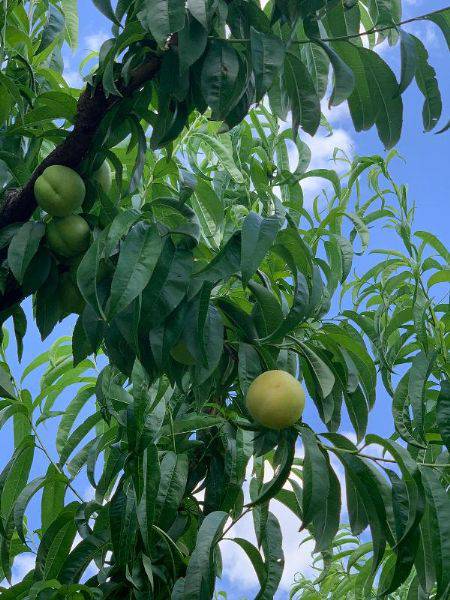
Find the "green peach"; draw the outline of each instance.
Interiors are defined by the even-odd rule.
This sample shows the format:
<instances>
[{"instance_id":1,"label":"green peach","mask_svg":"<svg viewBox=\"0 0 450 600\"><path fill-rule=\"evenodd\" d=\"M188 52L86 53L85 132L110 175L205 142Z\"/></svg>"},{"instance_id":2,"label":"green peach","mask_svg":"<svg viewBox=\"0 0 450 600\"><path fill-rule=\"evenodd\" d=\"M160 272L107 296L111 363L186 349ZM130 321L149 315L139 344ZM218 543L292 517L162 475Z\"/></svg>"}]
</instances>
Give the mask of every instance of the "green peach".
<instances>
[{"instance_id":1,"label":"green peach","mask_svg":"<svg viewBox=\"0 0 450 600\"><path fill-rule=\"evenodd\" d=\"M47 242L50 249L57 255L67 258L71 258L79 255L85 252L89 246L91 234L88 223L79 215L72 215L59 219L53 219L47 224L46 233Z\"/></svg>"},{"instance_id":2,"label":"green peach","mask_svg":"<svg viewBox=\"0 0 450 600\"><path fill-rule=\"evenodd\" d=\"M79 174L75 171L65 166L59 165L53 165L46 168L42 174L37 179L34 185L34 192L37 204L51 216L64 217L69 215L80 208L85 198L85 185Z\"/></svg>"},{"instance_id":3,"label":"green peach","mask_svg":"<svg viewBox=\"0 0 450 600\"><path fill-rule=\"evenodd\" d=\"M103 190L106 194L110 192L112 184L112 178L111 169L108 162L105 160L97 171L94 172L92 177L94 182L96 182Z\"/></svg>"}]
</instances>

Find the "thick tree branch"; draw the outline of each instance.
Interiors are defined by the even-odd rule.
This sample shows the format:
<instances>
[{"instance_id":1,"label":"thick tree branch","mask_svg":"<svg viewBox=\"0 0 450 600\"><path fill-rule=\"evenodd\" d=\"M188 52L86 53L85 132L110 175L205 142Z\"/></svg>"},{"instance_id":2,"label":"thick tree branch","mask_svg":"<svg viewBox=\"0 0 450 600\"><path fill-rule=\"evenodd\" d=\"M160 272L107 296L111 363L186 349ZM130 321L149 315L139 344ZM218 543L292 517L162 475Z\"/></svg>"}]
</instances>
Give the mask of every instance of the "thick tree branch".
<instances>
[{"instance_id":1,"label":"thick tree branch","mask_svg":"<svg viewBox=\"0 0 450 600\"><path fill-rule=\"evenodd\" d=\"M48 166L56 164L67 166L76 170L87 154L95 134L103 118L108 111L120 98L116 96L106 97L102 85L98 84L94 91L90 86L82 93L78 101L74 128L60 144L40 163L25 186L20 189L9 190L6 194L3 204L0 208L0 228L15 222L25 222L30 218L36 207L36 203L34 195L34 183L39 176ZM123 96L128 96L139 89L145 83L153 78L159 70L160 60L157 56L151 56L145 63L135 70L128 85L119 87Z\"/></svg>"}]
</instances>

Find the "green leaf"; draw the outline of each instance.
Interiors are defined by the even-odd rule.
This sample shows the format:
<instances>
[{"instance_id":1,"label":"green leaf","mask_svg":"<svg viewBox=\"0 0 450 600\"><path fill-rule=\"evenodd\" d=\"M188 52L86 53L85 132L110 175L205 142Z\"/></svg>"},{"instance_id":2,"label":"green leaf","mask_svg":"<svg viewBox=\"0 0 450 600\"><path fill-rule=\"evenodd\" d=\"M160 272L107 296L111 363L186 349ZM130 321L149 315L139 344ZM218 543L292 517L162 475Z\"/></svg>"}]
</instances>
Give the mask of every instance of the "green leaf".
<instances>
[{"instance_id":1,"label":"green leaf","mask_svg":"<svg viewBox=\"0 0 450 600\"><path fill-rule=\"evenodd\" d=\"M416 72L417 60L417 54L415 41L415 37L403 30L400 31L401 47L401 78L399 86L399 93L402 94L408 87L414 78Z\"/></svg>"},{"instance_id":2,"label":"green leaf","mask_svg":"<svg viewBox=\"0 0 450 600\"><path fill-rule=\"evenodd\" d=\"M206 0L187 0L187 7L189 11L196 20L206 29L208 28L208 8Z\"/></svg>"},{"instance_id":3,"label":"green leaf","mask_svg":"<svg viewBox=\"0 0 450 600\"><path fill-rule=\"evenodd\" d=\"M29 222L22 225L12 239L8 248L8 264L13 274L19 283L23 283L23 278L31 260L37 251L41 240L45 232L45 227L43 223Z\"/></svg>"},{"instance_id":4,"label":"green leaf","mask_svg":"<svg viewBox=\"0 0 450 600\"><path fill-rule=\"evenodd\" d=\"M56 448L59 453L61 452L67 441L71 429L81 411L90 398L95 394L95 388L91 384L86 387L81 388L66 407L64 414L59 424L56 436Z\"/></svg>"},{"instance_id":5,"label":"green leaf","mask_svg":"<svg viewBox=\"0 0 450 600\"><path fill-rule=\"evenodd\" d=\"M330 64L329 58L323 48L321 48L317 43L307 43L300 46L300 57L308 69L314 84L315 89L320 100L324 97L328 87Z\"/></svg>"},{"instance_id":6,"label":"green leaf","mask_svg":"<svg viewBox=\"0 0 450 600\"><path fill-rule=\"evenodd\" d=\"M207 515L203 521L198 532L196 544L188 564L185 580L183 600L206 600L212 596L214 590L215 576L213 558L214 547L220 536L224 526L228 518L228 514L221 511L216 511Z\"/></svg>"},{"instance_id":7,"label":"green leaf","mask_svg":"<svg viewBox=\"0 0 450 600\"><path fill-rule=\"evenodd\" d=\"M64 500L68 482L65 476L61 474L57 468L54 465L50 464L47 470L41 502L41 527L44 532L57 517L64 507Z\"/></svg>"},{"instance_id":8,"label":"green leaf","mask_svg":"<svg viewBox=\"0 0 450 600\"><path fill-rule=\"evenodd\" d=\"M60 10L52 4L49 5L47 16L44 27L42 31L41 40L38 48L34 55L38 55L51 45L63 30L65 22L64 17Z\"/></svg>"},{"instance_id":9,"label":"green leaf","mask_svg":"<svg viewBox=\"0 0 450 600\"><path fill-rule=\"evenodd\" d=\"M442 101L435 70L428 62L428 53L423 43L416 36L410 36L414 39L417 59L415 74L417 84L425 99L422 114L424 127L425 131L429 131L433 129L437 123L442 113Z\"/></svg>"},{"instance_id":10,"label":"green leaf","mask_svg":"<svg viewBox=\"0 0 450 600\"><path fill-rule=\"evenodd\" d=\"M135 542L136 516L134 491L130 488L125 493L120 483L109 505L109 520L111 540L113 548L115 560L119 566L125 566L131 557L134 547Z\"/></svg>"},{"instance_id":11,"label":"green leaf","mask_svg":"<svg viewBox=\"0 0 450 600\"><path fill-rule=\"evenodd\" d=\"M282 576L284 565L284 556L282 546L282 535L279 523L275 516L269 511L265 527L265 535L263 536L262 543L265 561L266 576L259 592L254 600L272 600L278 588Z\"/></svg>"},{"instance_id":12,"label":"green leaf","mask_svg":"<svg viewBox=\"0 0 450 600\"><path fill-rule=\"evenodd\" d=\"M46 476L42 477L39 477L30 482L22 489L15 502L13 514L14 524L19 536L23 543L26 543L23 527L23 519L26 508L32 497L42 488L46 481Z\"/></svg>"},{"instance_id":13,"label":"green leaf","mask_svg":"<svg viewBox=\"0 0 450 600\"><path fill-rule=\"evenodd\" d=\"M393 73L387 64L374 52L365 48L355 46L346 42L336 42L332 45L352 70L355 76L355 88L348 100L353 123L357 131L369 129L375 123L381 140L387 149L391 148L398 142L401 133L403 117L403 104L398 92L398 84Z\"/></svg>"},{"instance_id":14,"label":"green leaf","mask_svg":"<svg viewBox=\"0 0 450 600\"><path fill-rule=\"evenodd\" d=\"M426 384L434 363L435 357L434 353L427 355L425 352L421 351L412 358L411 367L408 384L408 392L409 400L413 410L413 423L422 437L424 433L425 402Z\"/></svg>"},{"instance_id":15,"label":"green leaf","mask_svg":"<svg viewBox=\"0 0 450 600\"><path fill-rule=\"evenodd\" d=\"M433 22L441 29L447 43L449 50L450 48L450 8L445 8L425 16L424 18Z\"/></svg>"},{"instance_id":16,"label":"green leaf","mask_svg":"<svg viewBox=\"0 0 450 600\"><path fill-rule=\"evenodd\" d=\"M206 47L208 38L207 31L203 25L195 18L187 14L184 27L178 34L178 43L179 55L180 71L184 72L198 60L203 54Z\"/></svg>"},{"instance_id":17,"label":"green leaf","mask_svg":"<svg viewBox=\"0 0 450 600\"><path fill-rule=\"evenodd\" d=\"M437 587L436 598L444 599L448 594L450 586L450 497L448 492L443 486L437 473L433 470L429 468L423 467L421 471L426 493L427 499L430 509L430 514L431 536L434 564L436 571Z\"/></svg>"},{"instance_id":18,"label":"green leaf","mask_svg":"<svg viewBox=\"0 0 450 600\"><path fill-rule=\"evenodd\" d=\"M92 535L88 535L69 553L60 569L58 579L62 584L78 582L91 561L104 552L110 546L109 533L109 528L101 532L96 536Z\"/></svg>"},{"instance_id":19,"label":"green leaf","mask_svg":"<svg viewBox=\"0 0 450 600\"><path fill-rule=\"evenodd\" d=\"M446 247L436 236L431 233L424 231L415 231L415 236L422 240L427 244L431 246L447 263L450 263L450 251Z\"/></svg>"},{"instance_id":20,"label":"green leaf","mask_svg":"<svg viewBox=\"0 0 450 600\"><path fill-rule=\"evenodd\" d=\"M263 484L257 497L252 500L249 506L255 506L270 500L280 491L287 480L290 474L295 455L295 446L297 437L297 433L293 430L286 430L282 432L278 446L275 452L273 463L274 471L274 477L268 482Z\"/></svg>"},{"instance_id":21,"label":"green leaf","mask_svg":"<svg viewBox=\"0 0 450 600\"><path fill-rule=\"evenodd\" d=\"M407 442L414 445L420 445L416 438L416 434L412 431L412 424L409 412L409 404L408 387L410 372L409 370L402 378L396 387L393 398L393 404L392 408L395 426L396 430L402 439Z\"/></svg>"},{"instance_id":22,"label":"green leaf","mask_svg":"<svg viewBox=\"0 0 450 600\"><path fill-rule=\"evenodd\" d=\"M157 42L159 46L163 47L169 35L178 32L183 28L185 19L185 13L184 2L181 0L140 0L139 5L140 10L137 15L144 29L150 31Z\"/></svg>"},{"instance_id":23,"label":"green leaf","mask_svg":"<svg viewBox=\"0 0 450 600\"><path fill-rule=\"evenodd\" d=\"M437 425L443 441L446 446L448 451L450 452L450 382L448 380L441 382L441 386L437 401L436 414Z\"/></svg>"},{"instance_id":24,"label":"green leaf","mask_svg":"<svg viewBox=\"0 0 450 600\"><path fill-rule=\"evenodd\" d=\"M329 469L326 456L319 447L315 434L308 429L302 427L301 432L302 440L304 447L302 512L302 527L306 529L320 514L323 509L323 501L328 497L330 490L330 478Z\"/></svg>"},{"instance_id":25,"label":"green leaf","mask_svg":"<svg viewBox=\"0 0 450 600\"><path fill-rule=\"evenodd\" d=\"M442 270L437 272L432 275L429 279L427 283L427 285L428 289L437 284L446 282L450 282L450 269L444 269Z\"/></svg>"},{"instance_id":26,"label":"green leaf","mask_svg":"<svg viewBox=\"0 0 450 600\"><path fill-rule=\"evenodd\" d=\"M320 123L320 102L310 75L307 68L298 57L288 52L285 57L284 64L284 77L286 89L291 104L293 129L294 137L296 137L300 126L311 135L315 135Z\"/></svg>"},{"instance_id":27,"label":"green leaf","mask_svg":"<svg viewBox=\"0 0 450 600\"><path fill-rule=\"evenodd\" d=\"M258 550L252 543L245 539L236 537L231 539L242 548L250 560L257 576L260 586L263 586L266 576L266 568L263 560Z\"/></svg>"},{"instance_id":28,"label":"green leaf","mask_svg":"<svg viewBox=\"0 0 450 600\"><path fill-rule=\"evenodd\" d=\"M205 57L201 73L201 86L202 94L205 100L212 109L212 118L217 120L225 118L228 113L231 109L235 100L240 66L239 61L239 57L232 45L220 40L213 40L210 44Z\"/></svg>"},{"instance_id":29,"label":"green leaf","mask_svg":"<svg viewBox=\"0 0 450 600\"><path fill-rule=\"evenodd\" d=\"M83 257L77 269L77 284L81 294L85 300L95 311L99 316L104 317L102 305L99 295L97 281L99 270L99 265L105 245L106 229L104 233L100 234L86 252Z\"/></svg>"},{"instance_id":30,"label":"green leaf","mask_svg":"<svg viewBox=\"0 0 450 600\"><path fill-rule=\"evenodd\" d=\"M247 283L256 271L272 244L279 229L280 225L279 220L275 217L270 217L264 218L254 212L250 212L245 219L242 226L241 241L241 269L244 283Z\"/></svg>"},{"instance_id":31,"label":"green leaf","mask_svg":"<svg viewBox=\"0 0 450 600\"><path fill-rule=\"evenodd\" d=\"M231 144L228 143L229 139L226 134L219 136L213 136L200 132L194 131L191 135L191 137L201 139L206 145L210 147L216 155L221 165L237 183L243 183L244 179L243 175L234 162Z\"/></svg>"},{"instance_id":32,"label":"green leaf","mask_svg":"<svg viewBox=\"0 0 450 600\"><path fill-rule=\"evenodd\" d=\"M60 464L63 465L68 459L77 446L98 422L103 418L100 412L96 412L82 421L69 437L60 452Z\"/></svg>"},{"instance_id":33,"label":"green leaf","mask_svg":"<svg viewBox=\"0 0 450 600\"><path fill-rule=\"evenodd\" d=\"M79 24L77 4L77 0L61 0L61 7L64 15L65 25L65 37L72 51L76 50L78 46L78 32Z\"/></svg>"},{"instance_id":34,"label":"green leaf","mask_svg":"<svg viewBox=\"0 0 450 600\"><path fill-rule=\"evenodd\" d=\"M165 320L181 302L187 291L193 266L192 256L191 252L175 246L169 237L165 242L150 280L148 284L142 293L142 297L140 327L151 329L157 326Z\"/></svg>"},{"instance_id":35,"label":"green leaf","mask_svg":"<svg viewBox=\"0 0 450 600\"><path fill-rule=\"evenodd\" d=\"M323 436L332 441L337 448L343 448L344 452L337 451L336 454L346 469L346 478L351 478L351 482L357 493L357 499L361 501L368 518L369 525L371 530L374 552L372 566L372 574L375 572L383 557L386 544L386 538L393 542L391 534L387 524L387 504L389 497L384 492L387 485L382 477L380 478L378 472L366 461L357 456L357 447L346 438L339 434L330 433Z\"/></svg>"},{"instance_id":36,"label":"green leaf","mask_svg":"<svg viewBox=\"0 0 450 600\"><path fill-rule=\"evenodd\" d=\"M106 257L110 257L115 251L122 237L126 235L130 229L140 218L140 213L134 209L130 209L119 212L114 219L109 228L104 248L104 253Z\"/></svg>"},{"instance_id":37,"label":"green leaf","mask_svg":"<svg viewBox=\"0 0 450 600\"><path fill-rule=\"evenodd\" d=\"M154 520L160 528L167 529L172 524L177 514L179 506L183 497L187 480L189 464L187 454L181 454L177 455L173 452L169 451L164 455L160 465L160 480L155 507Z\"/></svg>"},{"instance_id":38,"label":"green leaf","mask_svg":"<svg viewBox=\"0 0 450 600\"><path fill-rule=\"evenodd\" d=\"M254 346L240 341L238 352L238 364L239 382L243 395L245 396L252 382L263 370L258 353Z\"/></svg>"},{"instance_id":39,"label":"green leaf","mask_svg":"<svg viewBox=\"0 0 450 600\"><path fill-rule=\"evenodd\" d=\"M324 398L328 396L332 392L335 382L335 377L333 373L326 363L318 356L310 346L303 342L298 342L300 352L304 357L311 368L315 376L318 385Z\"/></svg>"},{"instance_id":40,"label":"green leaf","mask_svg":"<svg viewBox=\"0 0 450 600\"><path fill-rule=\"evenodd\" d=\"M4 398L15 399L16 397L16 392L13 380L9 371L6 366L0 363L0 396Z\"/></svg>"},{"instance_id":41,"label":"green leaf","mask_svg":"<svg viewBox=\"0 0 450 600\"><path fill-rule=\"evenodd\" d=\"M329 549L338 530L339 526L341 507L341 493L339 480L330 464L328 456L326 456L326 460L328 469L329 489L327 496L320 502L319 510L314 517L310 526L313 533L316 544L314 552L322 552Z\"/></svg>"},{"instance_id":42,"label":"green leaf","mask_svg":"<svg viewBox=\"0 0 450 600\"><path fill-rule=\"evenodd\" d=\"M269 336L272 332L276 330L283 318L281 306L275 294L264 286L250 280L247 285L254 296L256 300L252 313L253 318L257 327L260 337L264 337Z\"/></svg>"},{"instance_id":43,"label":"green leaf","mask_svg":"<svg viewBox=\"0 0 450 600\"><path fill-rule=\"evenodd\" d=\"M116 17L113 8L112 10L111 0L93 0L94 5L105 17L117 25L120 25Z\"/></svg>"},{"instance_id":44,"label":"green leaf","mask_svg":"<svg viewBox=\"0 0 450 600\"><path fill-rule=\"evenodd\" d=\"M25 486L27 482L34 456L34 440L31 436L27 436L13 454L13 458L8 467L8 471L4 475L4 480L2 472L1 501L1 514L6 521L13 512L15 502L20 493Z\"/></svg>"},{"instance_id":45,"label":"green leaf","mask_svg":"<svg viewBox=\"0 0 450 600\"><path fill-rule=\"evenodd\" d=\"M275 77L279 72L283 65L285 50L284 45L279 37L262 32L250 27L250 46L252 61L252 66L255 77L255 102L260 101L266 92L271 86Z\"/></svg>"},{"instance_id":46,"label":"green leaf","mask_svg":"<svg viewBox=\"0 0 450 600\"><path fill-rule=\"evenodd\" d=\"M77 530L75 520L75 515L78 508L78 503L74 502L65 507L63 511L58 514L44 533L40 542L36 558L35 575L36 580L43 580L57 578L60 572L62 566L71 549Z\"/></svg>"},{"instance_id":47,"label":"green leaf","mask_svg":"<svg viewBox=\"0 0 450 600\"><path fill-rule=\"evenodd\" d=\"M142 496L138 500L137 515L140 531L148 553L152 547L153 539L151 536L151 526L154 521L155 506L158 490L160 483L160 468L157 449L155 445L150 445L144 451L142 464L143 486Z\"/></svg>"},{"instance_id":48,"label":"green leaf","mask_svg":"<svg viewBox=\"0 0 450 600\"><path fill-rule=\"evenodd\" d=\"M161 238L155 226L140 222L132 228L122 243L117 266L112 281L110 295L106 307L106 313L110 319L130 304L142 291L148 283L162 248Z\"/></svg>"},{"instance_id":49,"label":"green leaf","mask_svg":"<svg viewBox=\"0 0 450 600\"><path fill-rule=\"evenodd\" d=\"M334 75L334 86L329 101L329 107L338 105L349 98L353 91L355 86L355 77L351 69L334 50L332 47L319 40L314 40L326 53L333 67Z\"/></svg>"},{"instance_id":50,"label":"green leaf","mask_svg":"<svg viewBox=\"0 0 450 600\"><path fill-rule=\"evenodd\" d=\"M323 169L314 169L301 174L298 178L299 181L312 177L316 177L323 178L329 181L333 185L334 191L337 197L340 197L341 193L341 189L340 180L338 175L335 170Z\"/></svg>"}]
</instances>

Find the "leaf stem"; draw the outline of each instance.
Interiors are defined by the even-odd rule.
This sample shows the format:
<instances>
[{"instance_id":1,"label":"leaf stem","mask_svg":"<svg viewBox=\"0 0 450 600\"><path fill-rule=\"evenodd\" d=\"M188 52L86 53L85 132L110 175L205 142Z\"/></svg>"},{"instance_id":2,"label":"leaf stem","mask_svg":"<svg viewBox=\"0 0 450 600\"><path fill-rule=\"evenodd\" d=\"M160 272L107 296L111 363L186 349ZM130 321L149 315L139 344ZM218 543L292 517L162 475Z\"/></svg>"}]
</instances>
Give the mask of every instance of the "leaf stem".
<instances>
[{"instance_id":1,"label":"leaf stem","mask_svg":"<svg viewBox=\"0 0 450 600\"><path fill-rule=\"evenodd\" d=\"M364 36L370 35L397 28L410 23L427 19L432 16L443 12L450 9L450 6L448 6L434 11L398 22L393 22L392 24L377 28L375 26L370 29L345 36L341 36L325 38L312 38L305 40L290 40L290 43L299 44L304 44L313 43L317 41L326 42L346 41ZM250 43L250 38L226 38L222 40L229 43L242 44L246 44ZM208 39L218 39L210 35Z\"/></svg>"},{"instance_id":2,"label":"leaf stem","mask_svg":"<svg viewBox=\"0 0 450 600\"><path fill-rule=\"evenodd\" d=\"M396 460L394 459L385 458L367 454L352 450L336 447L332 447L325 444L320 443L320 445L323 449L337 453L339 452L352 454L357 456L375 461L379 461L391 463L398 464ZM441 468L450 467L450 463L444 463L440 464L436 463L417 463L418 465L423 466L437 468Z\"/></svg>"},{"instance_id":3,"label":"leaf stem","mask_svg":"<svg viewBox=\"0 0 450 600\"><path fill-rule=\"evenodd\" d=\"M252 510L252 507L248 507L234 520L233 520L229 526L225 528L222 534L221 539L225 538L224 537L228 532L238 521Z\"/></svg>"},{"instance_id":4,"label":"leaf stem","mask_svg":"<svg viewBox=\"0 0 450 600\"><path fill-rule=\"evenodd\" d=\"M80 502L84 502L84 499L80 495L77 490L73 487L70 481L63 471L55 461L51 457L38 433L37 429L33 423L30 417L28 417L29 422L34 434L40 445L41 446L36 446L43 451L45 455L49 461L55 468L67 481L67 486L75 495L80 501Z\"/></svg>"}]
</instances>

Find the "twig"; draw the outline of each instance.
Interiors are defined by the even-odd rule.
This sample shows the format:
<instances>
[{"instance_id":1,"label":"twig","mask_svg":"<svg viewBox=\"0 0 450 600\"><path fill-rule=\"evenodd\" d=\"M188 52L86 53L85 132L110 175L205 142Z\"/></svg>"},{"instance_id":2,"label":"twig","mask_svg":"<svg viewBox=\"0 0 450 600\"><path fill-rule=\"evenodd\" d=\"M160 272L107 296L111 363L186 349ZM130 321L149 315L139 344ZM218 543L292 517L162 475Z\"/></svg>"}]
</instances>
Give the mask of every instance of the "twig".
<instances>
[{"instance_id":1,"label":"twig","mask_svg":"<svg viewBox=\"0 0 450 600\"><path fill-rule=\"evenodd\" d=\"M427 19L432 16L443 12L449 9L449 6L418 16L414 17L398 22L393 22L392 24L377 28L375 26L372 28L358 33L345 36L341 36L325 38L312 38L305 40L292 40L292 44L303 44L314 43L315 41L328 42L344 41L393 29L396 29L402 26L410 23ZM223 40L229 43L244 44L250 43L250 38L228 38ZM216 39L212 35L208 39Z\"/></svg>"},{"instance_id":2,"label":"twig","mask_svg":"<svg viewBox=\"0 0 450 600\"><path fill-rule=\"evenodd\" d=\"M336 447L327 446L326 444L319 443L322 448L335 453L339 453L339 452L351 454L362 458L366 458L375 461L379 461L391 463L398 464L396 460L387 458L379 457L372 455L361 453L357 450L355 451L353 450ZM418 465L427 467L438 468L443 468L450 467L450 463L417 463Z\"/></svg>"},{"instance_id":3,"label":"twig","mask_svg":"<svg viewBox=\"0 0 450 600\"><path fill-rule=\"evenodd\" d=\"M253 507L249 507L243 511L227 528L225 528L222 534L221 539L223 539L223 538L230 529L243 517L251 511Z\"/></svg>"}]
</instances>

